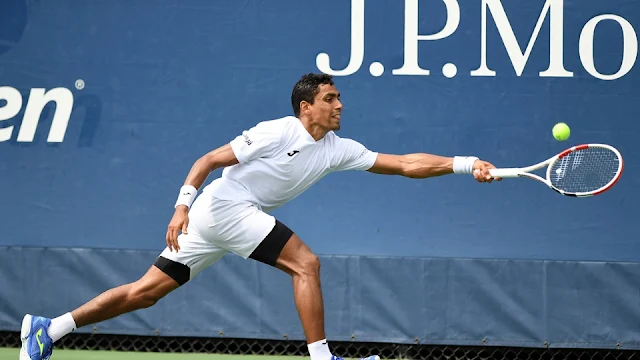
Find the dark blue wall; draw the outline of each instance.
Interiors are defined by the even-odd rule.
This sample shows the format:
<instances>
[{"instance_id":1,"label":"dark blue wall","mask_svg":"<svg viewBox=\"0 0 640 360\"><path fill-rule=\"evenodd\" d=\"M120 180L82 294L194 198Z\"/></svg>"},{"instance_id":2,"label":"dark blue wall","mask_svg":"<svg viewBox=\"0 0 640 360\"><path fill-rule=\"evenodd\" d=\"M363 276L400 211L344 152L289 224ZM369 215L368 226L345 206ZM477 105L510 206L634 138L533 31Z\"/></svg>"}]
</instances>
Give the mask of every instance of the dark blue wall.
<instances>
[{"instance_id":1,"label":"dark blue wall","mask_svg":"<svg viewBox=\"0 0 640 360\"><path fill-rule=\"evenodd\" d=\"M5 283L0 286L0 328L17 329L23 312L39 312L52 316L76 306L109 287L138 278L164 246L164 236L178 190L193 162L202 154L225 143L256 122L291 114L289 95L295 82L304 72L332 71L316 64L318 54L328 52L332 70L344 70L352 59L355 69L335 76L345 105L341 136L355 138L374 151L396 153L427 152L445 155L474 154L501 166L523 166L540 161L572 145L591 141L616 145L626 159L625 172L616 187L601 196L584 199L563 198L537 182L510 178L498 184L477 184L468 175L419 180L352 172L331 175L275 214L322 256L329 300L339 292L343 302L328 301L328 337L350 339L353 329L334 327L350 318L361 340L478 343L487 336L493 343L541 345L545 341L572 346L632 346L637 336L638 303L640 243L633 224L640 198L638 191L639 78L636 63L639 8L635 3L616 0L501 2L493 0L467 2L362 0L317 2L275 1L211 2L202 0L168 1L4 1L0 15L0 85L15 88L23 97L20 113L0 123L0 185L4 191L0 216L2 228L0 265ZM246 274L247 291L232 292L237 282L221 285L207 315L213 323L240 320L237 336L281 337L281 325L302 336L287 290L266 296L247 263L232 256L205 273L188 291L188 299L214 296L207 282L226 278L225 272ZM55 106L45 106L33 140L20 141L38 116L23 120L29 102L36 109L38 96L32 89L68 88L74 102L67 126L53 125L63 142L48 142ZM65 296L56 301L34 298L39 289L24 283L43 270L64 288ZM110 332L147 333L159 325L143 317L159 308L111 322ZM430 75L393 73L412 60L411 25L416 20L418 33L442 39L418 41L416 63ZM287 304L281 317L250 321L251 307L237 304L242 298L265 307ZM173 334L197 333L201 312L186 313L166 327ZM11 89L0 90L0 118L18 107ZM551 127L562 120L572 127L571 140L559 143L551 135ZM372 76L369 66L375 61L384 64L383 76ZM446 63L456 64L457 74L449 79L441 70ZM187 300L177 295L163 300L166 306ZM287 279L273 272L273 282L288 287ZM404 10L418 4L417 19ZM608 15L590 32L599 15ZM354 55L364 49L362 65ZM373 303L361 303L360 298L375 297ZM357 27L364 22L364 40ZM64 123L64 105L57 108ZM622 67L625 73L608 79Z\"/></svg>"}]
</instances>

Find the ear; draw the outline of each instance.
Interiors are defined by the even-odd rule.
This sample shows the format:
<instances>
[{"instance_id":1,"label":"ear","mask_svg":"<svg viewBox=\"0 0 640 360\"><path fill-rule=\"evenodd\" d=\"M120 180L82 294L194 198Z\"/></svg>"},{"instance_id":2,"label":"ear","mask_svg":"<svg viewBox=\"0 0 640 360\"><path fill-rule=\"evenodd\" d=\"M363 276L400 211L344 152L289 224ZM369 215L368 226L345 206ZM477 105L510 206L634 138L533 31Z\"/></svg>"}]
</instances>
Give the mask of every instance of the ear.
<instances>
[{"instance_id":1,"label":"ear","mask_svg":"<svg viewBox=\"0 0 640 360\"><path fill-rule=\"evenodd\" d=\"M311 104L306 101L301 101L300 104L300 109L301 113L308 114L306 115L310 114L311 110L310 108Z\"/></svg>"}]
</instances>

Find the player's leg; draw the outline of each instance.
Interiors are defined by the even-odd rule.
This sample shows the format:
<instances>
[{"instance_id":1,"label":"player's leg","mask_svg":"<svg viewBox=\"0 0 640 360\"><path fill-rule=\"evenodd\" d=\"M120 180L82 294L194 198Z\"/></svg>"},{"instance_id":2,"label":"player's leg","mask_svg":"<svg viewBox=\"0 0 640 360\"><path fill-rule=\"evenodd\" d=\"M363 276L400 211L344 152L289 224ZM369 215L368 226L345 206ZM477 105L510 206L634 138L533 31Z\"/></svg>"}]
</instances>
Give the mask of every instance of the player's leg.
<instances>
[{"instance_id":1,"label":"player's leg","mask_svg":"<svg viewBox=\"0 0 640 360\"><path fill-rule=\"evenodd\" d=\"M199 231L208 224L208 208L196 199L189 214L190 218L188 234L181 234L178 239L181 249L178 253L165 249L146 273L137 281L110 289L106 291L72 311L52 319L27 314L23 319L21 335L22 345L20 360L46 360L51 354L54 343L77 328L104 321L135 310L151 307L158 301L174 290L183 285L204 269L220 259L227 251L201 237Z\"/></svg>"},{"instance_id":2,"label":"player's leg","mask_svg":"<svg viewBox=\"0 0 640 360\"><path fill-rule=\"evenodd\" d=\"M318 258L301 239L286 226L277 220L273 231L263 240L249 257L277 268L292 276L294 299L308 344L325 339L324 324L324 313L320 277L320 262Z\"/></svg>"},{"instance_id":3,"label":"player's leg","mask_svg":"<svg viewBox=\"0 0 640 360\"><path fill-rule=\"evenodd\" d=\"M138 309L150 307L163 297L180 286L178 282L153 265L140 279L134 282L110 289L104 292L71 312L61 315L53 319L27 314L23 319L21 334L24 349L31 359L46 358L47 353L51 351L52 344L76 329L91 324L101 322ZM28 340L31 335L38 333L42 329L39 342L44 346L29 346ZM35 354L33 350L38 350Z\"/></svg>"},{"instance_id":4,"label":"player's leg","mask_svg":"<svg viewBox=\"0 0 640 360\"><path fill-rule=\"evenodd\" d=\"M308 344L311 344L326 340L324 324L324 309L321 286L320 273L320 260L296 234L292 234L289 240L282 250L277 260L276 267L282 270L292 276L293 289L295 302Z\"/></svg>"},{"instance_id":5,"label":"player's leg","mask_svg":"<svg viewBox=\"0 0 640 360\"><path fill-rule=\"evenodd\" d=\"M137 281L107 290L76 309L53 319L39 316L25 315L23 319L21 333L22 343L21 360L29 359L34 360L46 359L50 356L55 342L80 327L104 321L135 310L150 307L163 297L180 286L178 282L154 265ZM162 257L157 260L162 261Z\"/></svg>"},{"instance_id":6,"label":"player's leg","mask_svg":"<svg viewBox=\"0 0 640 360\"><path fill-rule=\"evenodd\" d=\"M188 274L189 269L185 265L167 259L163 257L159 257L156 262L141 278L134 282L116 287L106 291L71 312L73 318L77 327L81 327L100 322L137 310L150 307L165 296L185 283L189 279ZM179 275L180 283L161 269L161 267L173 268L173 275ZM53 338L54 334L50 332Z\"/></svg>"},{"instance_id":7,"label":"player's leg","mask_svg":"<svg viewBox=\"0 0 640 360\"><path fill-rule=\"evenodd\" d=\"M225 215L231 220L209 228L210 234L206 236L215 240L218 245L244 258L250 258L280 269L292 276L294 292L294 299L308 343L314 343L325 339L323 305L319 275L320 264L318 259L293 231L272 216L263 212L253 205L247 202L238 202L219 199L213 203L221 209L220 213ZM314 360L329 360L331 354L324 358L314 356Z\"/></svg>"},{"instance_id":8,"label":"player's leg","mask_svg":"<svg viewBox=\"0 0 640 360\"><path fill-rule=\"evenodd\" d=\"M324 323L324 309L320 276L320 260L303 241L291 230L279 221L275 220L275 225L271 231L257 246L248 257L277 268L292 276L294 299L312 360L332 360L339 359L332 354L326 339ZM253 221L261 222L260 218L265 218L265 222L269 219L259 214ZM379 360L378 355L371 356L366 360Z\"/></svg>"}]
</instances>

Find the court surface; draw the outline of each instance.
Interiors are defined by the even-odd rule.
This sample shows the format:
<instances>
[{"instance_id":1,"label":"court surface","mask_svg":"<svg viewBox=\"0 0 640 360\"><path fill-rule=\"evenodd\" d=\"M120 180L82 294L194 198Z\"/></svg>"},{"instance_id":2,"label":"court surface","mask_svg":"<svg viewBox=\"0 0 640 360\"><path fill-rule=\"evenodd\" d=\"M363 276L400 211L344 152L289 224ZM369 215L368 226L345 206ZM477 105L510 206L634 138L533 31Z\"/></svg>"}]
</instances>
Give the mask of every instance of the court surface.
<instances>
[{"instance_id":1,"label":"court surface","mask_svg":"<svg viewBox=\"0 0 640 360\"><path fill-rule=\"evenodd\" d=\"M65 350L55 349L50 360L111 360L115 359L120 360L199 360L203 359L214 360L289 360L308 359L308 357L294 356L242 355L206 354L170 353L140 352L127 352L80 350ZM19 348L0 348L0 360L19 360Z\"/></svg>"}]
</instances>

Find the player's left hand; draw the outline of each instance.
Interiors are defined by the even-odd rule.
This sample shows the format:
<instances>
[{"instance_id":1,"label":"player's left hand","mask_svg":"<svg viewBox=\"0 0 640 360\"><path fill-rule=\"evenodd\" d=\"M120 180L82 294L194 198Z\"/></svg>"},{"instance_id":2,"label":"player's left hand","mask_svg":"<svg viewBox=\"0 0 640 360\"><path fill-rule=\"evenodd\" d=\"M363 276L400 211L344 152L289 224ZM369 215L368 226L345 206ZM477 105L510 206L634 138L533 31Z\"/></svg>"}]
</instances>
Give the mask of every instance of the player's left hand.
<instances>
[{"instance_id":1,"label":"player's left hand","mask_svg":"<svg viewBox=\"0 0 640 360\"><path fill-rule=\"evenodd\" d=\"M496 167L490 163L482 160L475 160L473 167L473 175L475 179L479 182L486 182L490 183L494 180L499 181L502 179L498 177L494 178L490 175L489 169L495 169Z\"/></svg>"}]
</instances>

